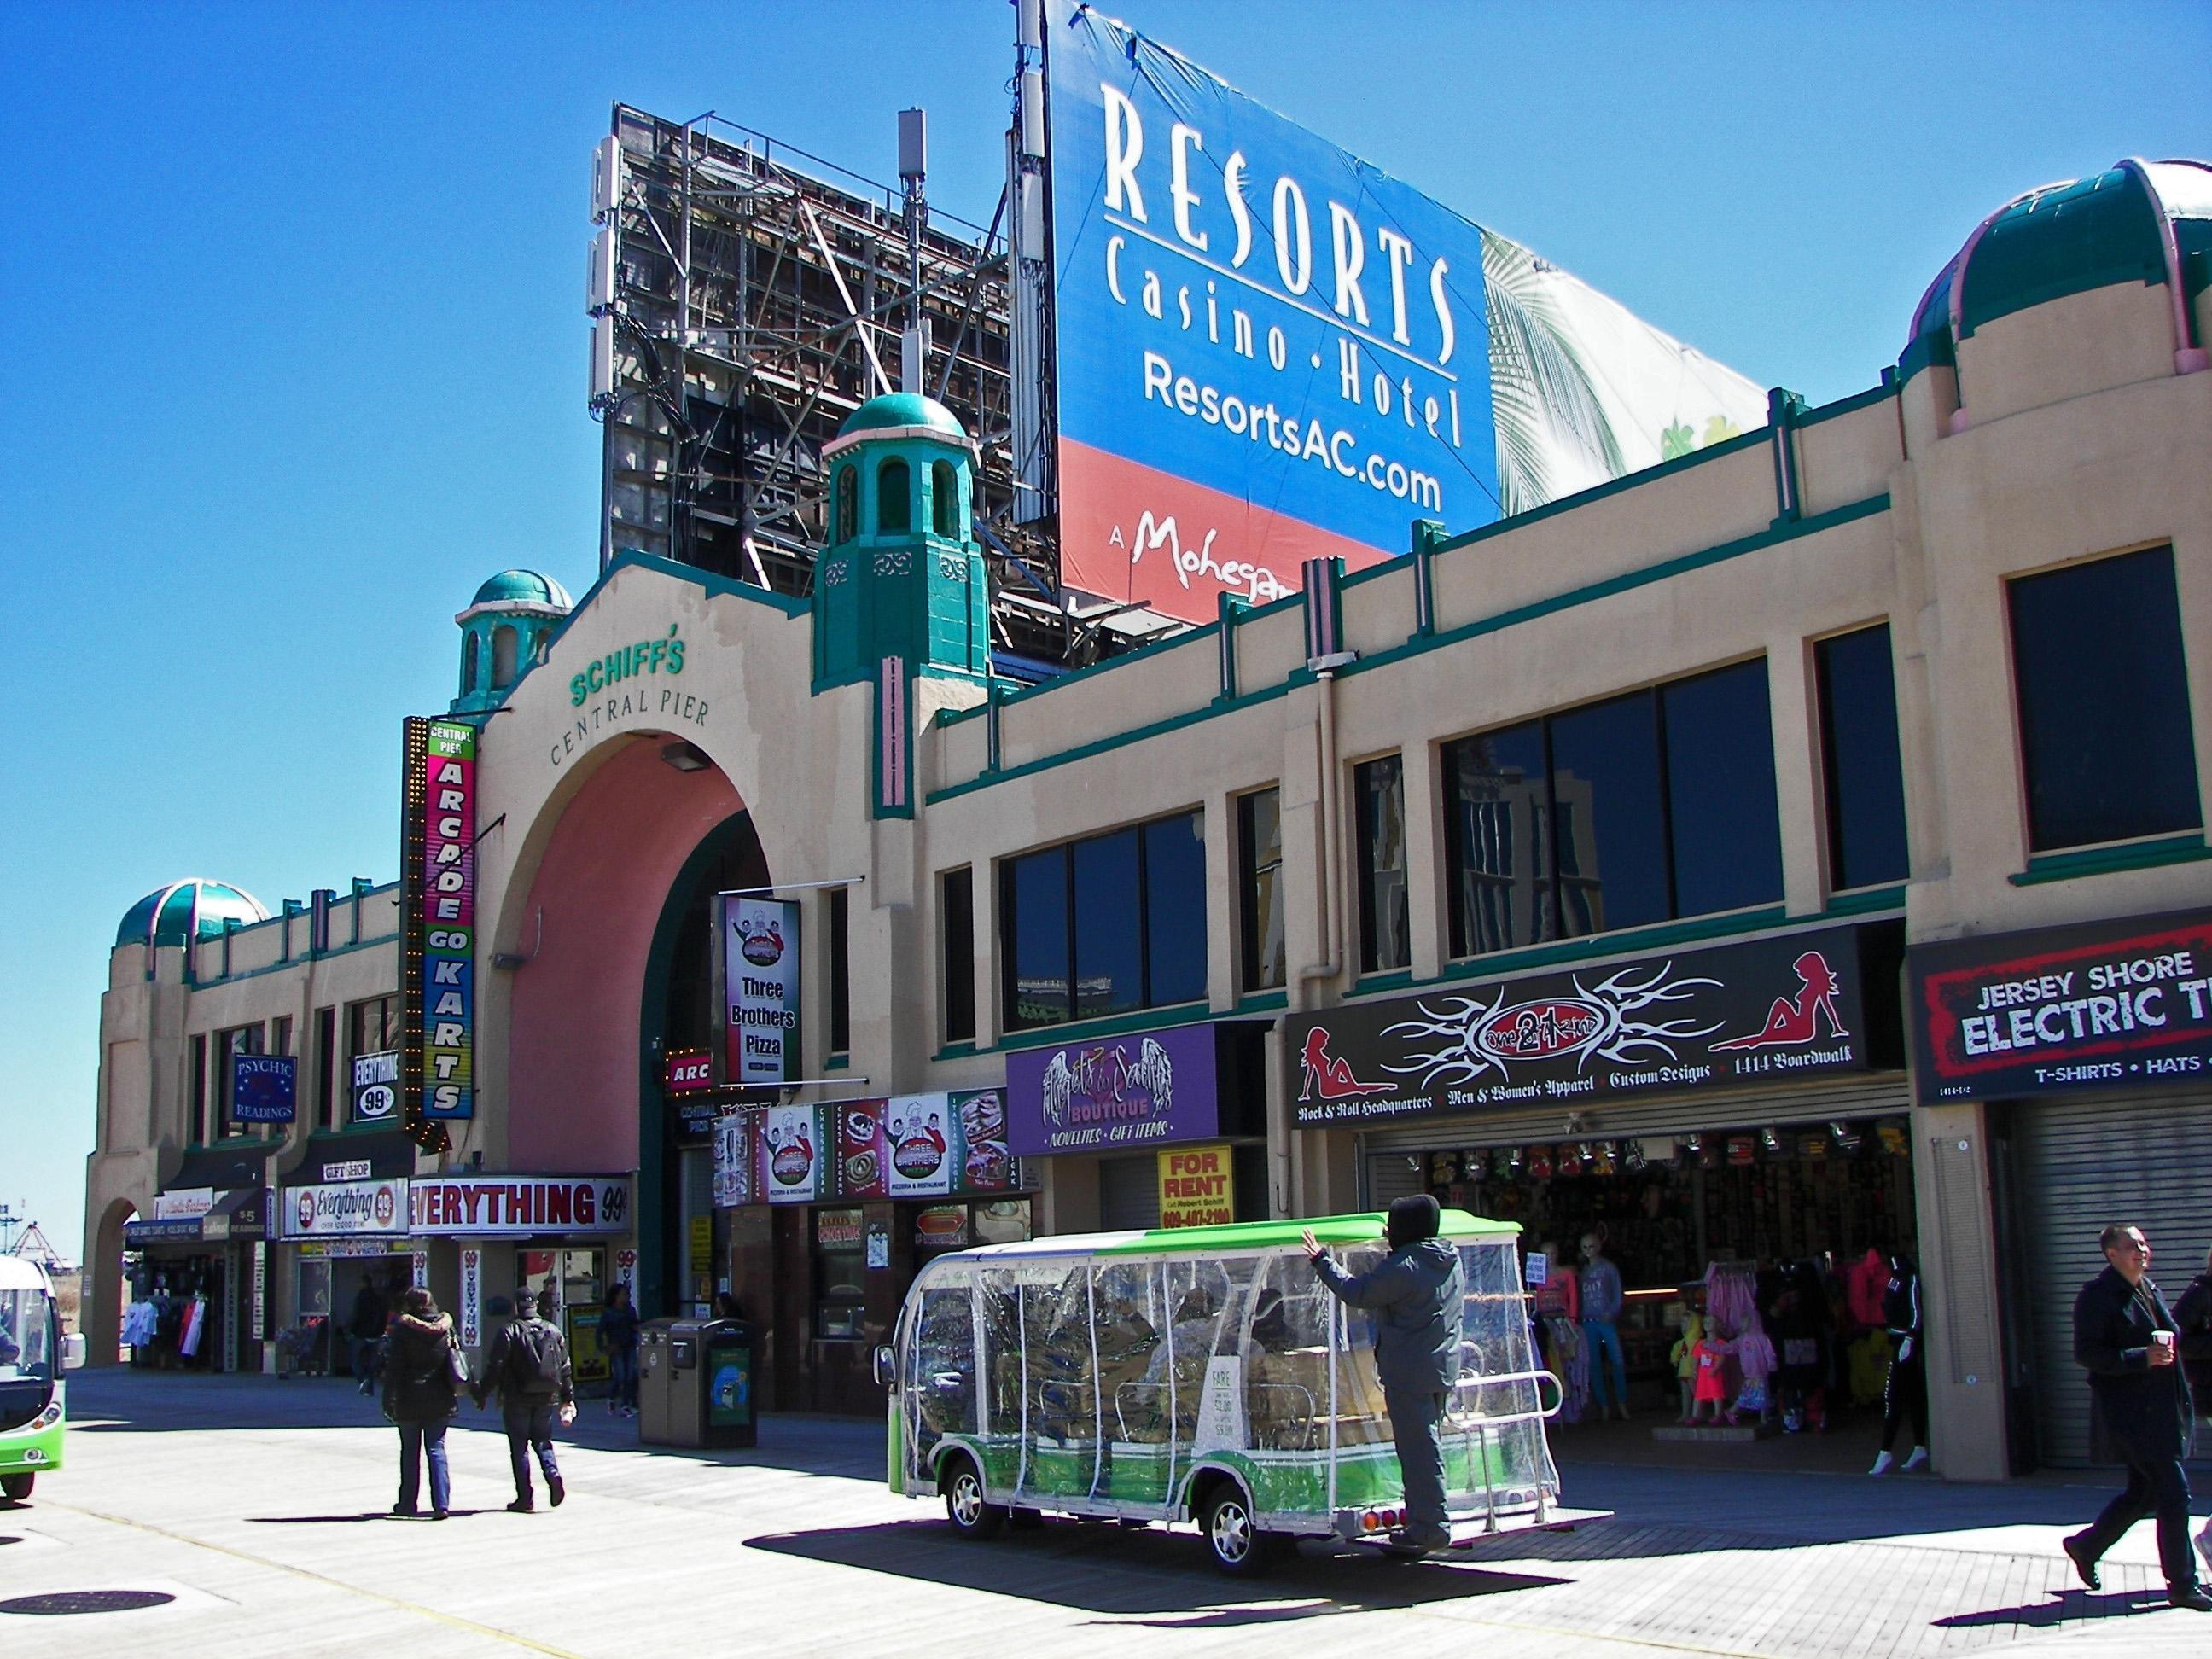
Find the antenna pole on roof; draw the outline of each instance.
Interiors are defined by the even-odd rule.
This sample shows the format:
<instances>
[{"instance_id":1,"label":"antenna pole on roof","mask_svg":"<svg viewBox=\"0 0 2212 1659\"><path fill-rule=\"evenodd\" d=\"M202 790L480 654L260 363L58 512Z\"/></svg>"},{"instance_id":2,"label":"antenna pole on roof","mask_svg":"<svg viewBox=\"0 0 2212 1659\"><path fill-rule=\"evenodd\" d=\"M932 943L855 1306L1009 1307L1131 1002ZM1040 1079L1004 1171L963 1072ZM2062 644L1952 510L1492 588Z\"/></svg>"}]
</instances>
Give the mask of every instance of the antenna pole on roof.
<instances>
[{"instance_id":1,"label":"antenna pole on roof","mask_svg":"<svg viewBox=\"0 0 2212 1659\"><path fill-rule=\"evenodd\" d=\"M900 391L919 394L925 387L928 331L921 299L921 247L928 215L926 194L927 153L927 112L917 106L898 112L898 171L904 190L904 225L908 258L908 295L906 325L901 341Z\"/></svg>"}]
</instances>

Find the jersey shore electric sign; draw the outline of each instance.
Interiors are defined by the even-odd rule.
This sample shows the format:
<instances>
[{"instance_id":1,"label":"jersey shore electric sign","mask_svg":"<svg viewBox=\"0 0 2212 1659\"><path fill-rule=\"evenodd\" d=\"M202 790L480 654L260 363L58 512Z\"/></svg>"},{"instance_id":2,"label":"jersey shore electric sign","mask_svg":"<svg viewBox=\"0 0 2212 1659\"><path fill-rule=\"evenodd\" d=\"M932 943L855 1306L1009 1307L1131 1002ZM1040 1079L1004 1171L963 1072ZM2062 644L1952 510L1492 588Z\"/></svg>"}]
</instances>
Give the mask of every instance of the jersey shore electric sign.
<instances>
[{"instance_id":1,"label":"jersey shore electric sign","mask_svg":"<svg viewBox=\"0 0 2212 1659\"><path fill-rule=\"evenodd\" d=\"M1924 1099L1934 1101L2030 1096L2070 1089L2124 1090L2199 1082L2212 1070L2212 912L2197 912L1957 940L1914 947L1910 954L1911 1024Z\"/></svg>"},{"instance_id":2,"label":"jersey shore electric sign","mask_svg":"<svg viewBox=\"0 0 2212 1659\"><path fill-rule=\"evenodd\" d=\"M1468 529L1764 424L1763 390L1661 333L1562 270L1262 106L1168 48L1075 0L1018 0L1042 5L1042 51L1049 114L1050 288L1062 574L1066 586L1194 621L1212 621L1223 593L1261 604L1298 589L1306 559L1341 556L1355 569L1407 551L1414 520Z\"/></svg>"},{"instance_id":3,"label":"jersey shore electric sign","mask_svg":"<svg viewBox=\"0 0 2212 1659\"><path fill-rule=\"evenodd\" d=\"M473 1060L474 860L476 805L476 729L464 722L410 717L405 724L402 890L403 1092L412 1119L465 1120L474 1115Z\"/></svg>"}]
</instances>

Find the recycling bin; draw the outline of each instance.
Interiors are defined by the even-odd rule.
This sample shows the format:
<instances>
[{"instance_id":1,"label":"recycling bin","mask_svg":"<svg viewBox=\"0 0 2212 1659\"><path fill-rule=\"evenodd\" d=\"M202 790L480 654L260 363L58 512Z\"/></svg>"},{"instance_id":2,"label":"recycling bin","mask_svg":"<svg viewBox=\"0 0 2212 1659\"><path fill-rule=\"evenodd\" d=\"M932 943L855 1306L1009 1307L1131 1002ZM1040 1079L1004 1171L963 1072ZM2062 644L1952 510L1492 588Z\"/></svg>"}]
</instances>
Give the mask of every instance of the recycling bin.
<instances>
[{"instance_id":1,"label":"recycling bin","mask_svg":"<svg viewBox=\"0 0 2212 1659\"><path fill-rule=\"evenodd\" d=\"M727 1320L655 1319L642 1323L640 1339L640 1438L645 1443L698 1448L750 1447L757 1443L754 1404L754 1340L750 1326Z\"/></svg>"}]
</instances>

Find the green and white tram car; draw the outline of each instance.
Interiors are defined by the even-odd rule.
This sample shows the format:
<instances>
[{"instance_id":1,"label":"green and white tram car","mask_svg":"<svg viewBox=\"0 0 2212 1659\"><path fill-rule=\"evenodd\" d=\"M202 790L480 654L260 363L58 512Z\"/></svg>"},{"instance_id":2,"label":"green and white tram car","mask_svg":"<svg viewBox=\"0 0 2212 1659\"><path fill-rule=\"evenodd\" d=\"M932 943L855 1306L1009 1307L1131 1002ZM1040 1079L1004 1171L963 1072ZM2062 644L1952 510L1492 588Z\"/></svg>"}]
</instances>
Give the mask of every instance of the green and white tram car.
<instances>
[{"instance_id":1,"label":"green and white tram car","mask_svg":"<svg viewBox=\"0 0 2212 1659\"><path fill-rule=\"evenodd\" d=\"M966 1537L989 1538L1012 1519L1047 1510L1130 1523L1195 1522L1224 1571L1255 1572L1297 1537L1379 1541L1402 1516L1402 1482L1364 1314L1346 1309L1320 1283L1300 1243L1306 1225L1356 1273L1382 1258L1384 1215L1047 1238L981 1248L934 1259L915 1280L876 1371L890 1392L889 1481L896 1492L943 1498L951 1524ZM1593 1516L1564 1510L1543 1425L1560 1404L1556 1382L1532 1353L1513 1225L1446 1209L1439 1235L1461 1252L1465 1279L1460 1374L1442 1430L1453 1542L1515 1529L1573 1525Z\"/></svg>"},{"instance_id":2,"label":"green and white tram car","mask_svg":"<svg viewBox=\"0 0 2212 1659\"><path fill-rule=\"evenodd\" d=\"M38 1475L58 1469L62 1464L66 1420L65 1389L60 1372L84 1364L84 1337L76 1334L64 1334L50 1281L40 1265L13 1255L0 1255L0 1494L17 1503L29 1498Z\"/></svg>"}]
</instances>

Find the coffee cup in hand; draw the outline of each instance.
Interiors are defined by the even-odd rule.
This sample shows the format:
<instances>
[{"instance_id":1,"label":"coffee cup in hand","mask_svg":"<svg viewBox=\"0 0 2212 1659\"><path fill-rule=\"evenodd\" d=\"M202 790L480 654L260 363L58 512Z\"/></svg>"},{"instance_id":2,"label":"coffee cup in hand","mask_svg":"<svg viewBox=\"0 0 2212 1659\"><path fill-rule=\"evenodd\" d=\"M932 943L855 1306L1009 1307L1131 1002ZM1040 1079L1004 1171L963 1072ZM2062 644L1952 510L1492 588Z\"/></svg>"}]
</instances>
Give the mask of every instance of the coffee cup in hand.
<instances>
[{"instance_id":1,"label":"coffee cup in hand","mask_svg":"<svg viewBox=\"0 0 2212 1659\"><path fill-rule=\"evenodd\" d=\"M2148 1361L2152 1366L2166 1366L2175 1363L2175 1333L2162 1329L2152 1332Z\"/></svg>"}]
</instances>

